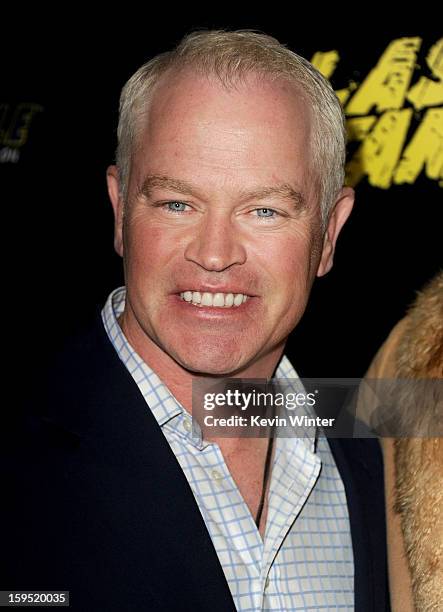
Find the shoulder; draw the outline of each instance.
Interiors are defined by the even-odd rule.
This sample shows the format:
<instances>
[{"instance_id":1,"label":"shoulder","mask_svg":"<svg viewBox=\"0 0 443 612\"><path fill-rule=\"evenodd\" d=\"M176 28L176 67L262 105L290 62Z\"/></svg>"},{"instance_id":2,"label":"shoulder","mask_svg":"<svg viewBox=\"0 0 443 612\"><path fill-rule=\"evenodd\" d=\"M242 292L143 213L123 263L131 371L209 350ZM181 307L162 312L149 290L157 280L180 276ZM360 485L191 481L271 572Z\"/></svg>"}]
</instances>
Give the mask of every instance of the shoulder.
<instances>
[{"instance_id":1,"label":"shoulder","mask_svg":"<svg viewBox=\"0 0 443 612\"><path fill-rule=\"evenodd\" d=\"M131 378L107 336L99 310L83 327L65 341L46 363L37 364L25 385L14 393L14 401L9 410L2 413L0 428L3 449L18 449L25 450L36 444L40 446L48 446L52 437L63 438L64 425L71 433L76 431L76 421L85 420L88 414L105 404L113 394L112 389L119 386L126 388L123 381Z\"/></svg>"}]
</instances>

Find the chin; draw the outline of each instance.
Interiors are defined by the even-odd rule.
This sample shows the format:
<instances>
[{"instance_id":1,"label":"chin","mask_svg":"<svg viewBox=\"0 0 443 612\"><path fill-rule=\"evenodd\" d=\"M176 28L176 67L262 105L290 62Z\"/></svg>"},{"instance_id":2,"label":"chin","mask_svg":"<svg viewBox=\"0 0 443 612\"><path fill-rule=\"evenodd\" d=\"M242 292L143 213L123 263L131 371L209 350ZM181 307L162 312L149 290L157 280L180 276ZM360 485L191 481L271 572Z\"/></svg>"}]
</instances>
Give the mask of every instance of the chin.
<instances>
[{"instance_id":1,"label":"chin","mask_svg":"<svg viewBox=\"0 0 443 612\"><path fill-rule=\"evenodd\" d=\"M244 357L218 350L214 351L206 350L205 353L199 355L193 354L191 355L183 352L175 353L175 360L184 368L191 372L198 374L229 377L239 370L243 368L247 365L247 361Z\"/></svg>"}]
</instances>

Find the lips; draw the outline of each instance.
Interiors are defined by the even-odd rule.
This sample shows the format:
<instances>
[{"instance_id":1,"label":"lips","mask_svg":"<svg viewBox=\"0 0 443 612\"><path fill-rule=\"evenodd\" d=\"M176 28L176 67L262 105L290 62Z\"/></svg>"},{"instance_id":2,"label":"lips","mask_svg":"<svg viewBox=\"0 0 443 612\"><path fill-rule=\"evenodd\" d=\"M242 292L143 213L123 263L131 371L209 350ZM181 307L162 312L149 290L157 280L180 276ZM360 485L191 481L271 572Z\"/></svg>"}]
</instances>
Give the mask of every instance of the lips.
<instances>
[{"instance_id":1,"label":"lips","mask_svg":"<svg viewBox=\"0 0 443 612\"><path fill-rule=\"evenodd\" d=\"M229 292L203 292L189 289L180 293L181 299L196 306L205 307L230 308L238 307L249 299L248 294Z\"/></svg>"}]
</instances>

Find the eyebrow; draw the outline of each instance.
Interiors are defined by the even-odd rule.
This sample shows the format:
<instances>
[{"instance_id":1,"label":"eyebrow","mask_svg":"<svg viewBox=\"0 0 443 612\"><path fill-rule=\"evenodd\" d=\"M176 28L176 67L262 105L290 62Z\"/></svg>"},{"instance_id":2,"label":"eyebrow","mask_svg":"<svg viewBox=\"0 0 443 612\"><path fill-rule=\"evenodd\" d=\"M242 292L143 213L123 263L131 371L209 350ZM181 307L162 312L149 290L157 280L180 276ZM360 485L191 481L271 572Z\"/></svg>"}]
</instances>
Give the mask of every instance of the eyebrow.
<instances>
[{"instance_id":1,"label":"eyebrow","mask_svg":"<svg viewBox=\"0 0 443 612\"><path fill-rule=\"evenodd\" d=\"M293 203L296 210L301 211L307 208L307 201L301 192L295 189L289 183L284 183L277 186L270 186L260 187L251 191L243 191L240 197L244 200L260 200L275 196L285 199ZM163 175L148 175L143 182L140 193L146 197L150 197L153 188L166 188L181 194L199 198L198 189L186 181Z\"/></svg>"}]
</instances>

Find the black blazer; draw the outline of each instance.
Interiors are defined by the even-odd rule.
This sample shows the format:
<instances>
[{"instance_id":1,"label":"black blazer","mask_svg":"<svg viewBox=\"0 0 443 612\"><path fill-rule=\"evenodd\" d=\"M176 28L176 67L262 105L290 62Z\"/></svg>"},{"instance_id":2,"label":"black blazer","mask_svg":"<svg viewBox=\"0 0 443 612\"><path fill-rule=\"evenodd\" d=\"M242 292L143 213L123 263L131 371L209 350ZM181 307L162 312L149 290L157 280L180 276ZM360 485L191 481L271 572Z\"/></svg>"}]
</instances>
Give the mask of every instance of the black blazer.
<instances>
[{"instance_id":1,"label":"black blazer","mask_svg":"<svg viewBox=\"0 0 443 612\"><path fill-rule=\"evenodd\" d=\"M0 590L70 590L70 610L116 612L139 610L225 612L236 610L211 540L184 474L141 394L107 338L101 320L98 316L91 329L71 343L58 358L43 389L32 385L19 391L27 397L25 411L12 406L13 420L7 425L3 414L1 460L3 500L0 506ZM330 440L331 448L344 483L348 502L355 564L355 601L357 612L389 610L388 598L382 462L377 440L367 439L344 440Z\"/></svg>"}]
</instances>

